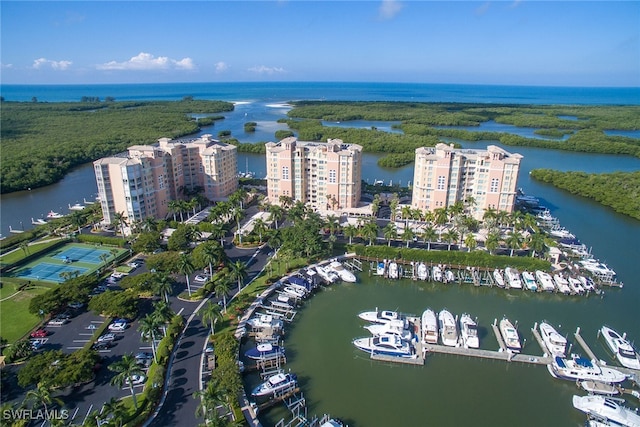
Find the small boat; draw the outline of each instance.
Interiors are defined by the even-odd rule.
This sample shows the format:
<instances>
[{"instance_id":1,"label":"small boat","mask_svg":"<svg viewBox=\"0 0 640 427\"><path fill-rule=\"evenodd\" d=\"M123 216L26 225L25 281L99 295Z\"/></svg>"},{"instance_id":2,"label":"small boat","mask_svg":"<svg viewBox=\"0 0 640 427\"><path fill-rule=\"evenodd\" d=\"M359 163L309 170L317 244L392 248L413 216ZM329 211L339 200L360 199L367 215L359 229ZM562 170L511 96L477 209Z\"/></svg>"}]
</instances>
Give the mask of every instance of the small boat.
<instances>
[{"instance_id":1,"label":"small boat","mask_svg":"<svg viewBox=\"0 0 640 427\"><path fill-rule=\"evenodd\" d=\"M439 312L438 317L438 325L440 333L441 340L443 345L453 347L457 347L459 338L458 331L455 318L448 310L444 309Z\"/></svg>"},{"instance_id":2,"label":"small boat","mask_svg":"<svg viewBox=\"0 0 640 427\"><path fill-rule=\"evenodd\" d=\"M631 344L626 338L626 334L622 336L612 329L603 325L600 331L606 342L609 349L613 352L620 363L626 368L640 370L640 357Z\"/></svg>"},{"instance_id":3,"label":"small boat","mask_svg":"<svg viewBox=\"0 0 640 427\"><path fill-rule=\"evenodd\" d=\"M339 280L339 278L338 274L327 266L316 266L315 269L320 277L324 280L329 283L334 283Z\"/></svg>"},{"instance_id":4,"label":"small boat","mask_svg":"<svg viewBox=\"0 0 640 427\"><path fill-rule=\"evenodd\" d=\"M271 302L270 300L270 306L266 306L264 307L269 308L277 310L286 310L284 311L293 310L295 307L289 302L284 302L276 300L272 300ZM291 298L287 297L288 300L291 301Z\"/></svg>"},{"instance_id":5,"label":"small boat","mask_svg":"<svg viewBox=\"0 0 640 427\"><path fill-rule=\"evenodd\" d=\"M343 281L352 283L356 282L356 276L352 272L348 270L338 261L333 261L329 264L329 268L333 270Z\"/></svg>"},{"instance_id":6,"label":"small boat","mask_svg":"<svg viewBox=\"0 0 640 427\"><path fill-rule=\"evenodd\" d=\"M614 385L592 380L581 380L577 382L579 387L590 393L595 394L599 394L612 396L619 393L619 389Z\"/></svg>"},{"instance_id":7,"label":"small boat","mask_svg":"<svg viewBox=\"0 0 640 427\"><path fill-rule=\"evenodd\" d=\"M274 344L268 343L262 343L251 349L245 352L245 356L250 359L257 360L267 360L276 358L284 354L285 350L284 348Z\"/></svg>"},{"instance_id":8,"label":"small boat","mask_svg":"<svg viewBox=\"0 0 640 427\"><path fill-rule=\"evenodd\" d=\"M463 347L468 348L479 348L479 339L477 327L477 323L473 320L469 314L465 313L461 315L459 322L460 324L460 333Z\"/></svg>"},{"instance_id":9,"label":"small boat","mask_svg":"<svg viewBox=\"0 0 640 427\"><path fill-rule=\"evenodd\" d=\"M511 267L507 267L505 270L505 275L506 281L509 287L515 289L522 289L522 282L521 282L519 273L517 269Z\"/></svg>"},{"instance_id":10,"label":"small boat","mask_svg":"<svg viewBox=\"0 0 640 427\"><path fill-rule=\"evenodd\" d=\"M549 234L553 237L560 238L575 238L575 235L573 234L563 227L559 226L554 226L549 230Z\"/></svg>"},{"instance_id":11,"label":"small boat","mask_svg":"<svg viewBox=\"0 0 640 427\"><path fill-rule=\"evenodd\" d=\"M505 287L505 284L504 279L501 273L498 269L495 269L493 272L493 276L496 284L498 287L503 288Z\"/></svg>"},{"instance_id":12,"label":"small boat","mask_svg":"<svg viewBox=\"0 0 640 427\"><path fill-rule=\"evenodd\" d=\"M32 224L35 225L43 225L47 223L43 218L40 218L36 220L35 221L33 217L32 219Z\"/></svg>"},{"instance_id":13,"label":"small boat","mask_svg":"<svg viewBox=\"0 0 640 427\"><path fill-rule=\"evenodd\" d=\"M589 277L582 276L578 276L578 279L581 283L584 289L588 292L594 292L596 289L595 284L591 278Z\"/></svg>"},{"instance_id":14,"label":"small boat","mask_svg":"<svg viewBox=\"0 0 640 427\"><path fill-rule=\"evenodd\" d=\"M521 350L521 345L518 332L511 322L505 317L500 321L499 325L499 329L507 349L518 354Z\"/></svg>"},{"instance_id":15,"label":"small boat","mask_svg":"<svg viewBox=\"0 0 640 427\"><path fill-rule=\"evenodd\" d=\"M400 319L395 319L397 320L392 320L386 323L377 323L365 326L363 327L366 329L374 336L387 335L395 335L405 340L409 341L413 338L413 334L409 327L409 323Z\"/></svg>"},{"instance_id":16,"label":"small boat","mask_svg":"<svg viewBox=\"0 0 640 427\"><path fill-rule=\"evenodd\" d=\"M556 378L573 381L584 380L592 380L607 383L620 383L626 380L626 374L611 368L603 366L603 368L590 360L573 355L573 358L563 358L559 356L554 357L548 367L550 374Z\"/></svg>"},{"instance_id":17,"label":"small boat","mask_svg":"<svg viewBox=\"0 0 640 427\"><path fill-rule=\"evenodd\" d=\"M633 427L640 427L640 416L636 411L624 406L624 399L614 398L595 395L580 396L574 395L572 399L573 406L577 409L605 425Z\"/></svg>"},{"instance_id":18,"label":"small boat","mask_svg":"<svg viewBox=\"0 0 640 427\"><path fill-rule=\"evenodd\" d=\"M417 269L417 273L418 279L423 280L427 280L428 276L428 269L427 267L423 262L419 263Z\"/></svg>"},{"instance_id":19,"label":"small boat","mask_svg":"<svg viewBox=\"0 0 640 427\"><path fill-rule=\"evenodd\" d=\"M590 272L594 274L614 277L617 273L605 264L596 259L590 258L591 259L586 259L579 262L583 268Z\"/></svg>"},{"instance_id":20,"label":"small boat","mask_svg":"<svg viewBox=\"0 0 640 427\"><path fill-rule=\"evenodd\" d=\"M452 270L448 269L446 269L444 275L444 282L447 283L454 282L455 280L455 276Z\"/></svg>"},{"instance_id":21,"label":"small boat","mask_svg":"<svg viewBox=\"0 0 640 427\"><path fill-rule=\"evenodd\" d=\"M297 378L295 374L287 373L279 373L269 377L265 382L254 388L251 394L254 397L258 397L269 396L282 391L294 388L297 386Z\"/></svg>"},{"instance_id":22,"label":"small boat","mask_svg":"<svg viewBox=\"0 0 640 427\"><path fill-rule=\"evenodd\" d=\"M355 339L353 343L357 348L371 354L392 356L406 358L415 358L416 354L408 341L401 338L395 335L382 335L380 336L368 337Z\"/></svg>"},{"instance_id":23,"label":"small boat","mask_svg":"<svg viewBox=\"0 0 640 427\"><path fill-rule=\"evenodd\" d=\"M69 210L75 211L79 211L85 209L86 207L85 205L78 203L77 203L73 205L69 204L68 206Z\"/></svg>"},{"instance_id":24,"label":"small boat","mask_svg":"<svg viewBox=\"0 0 640 427\"><path fill-rule=\"evenodd\" d=\"M299 287L298 287L294 285L288 285L283 288L283 292L284 292L288 295L294 298L304 298L307 296L307 292Z\"/></svg>"},{"instance_id":25,"label":"small boat","mask_svg":"<svg viewBox=\"0 0 640 427\"><path fill-rule=\"evenodd\" d=\"M585 290L582 284L578 278L573 277L569 277L568 279L568 283L570 288L572 292L579 295L585 293Z\"/></svg>"},{"instance_id":26,"label":"small boat","mask_svg":"<svg viewBox=\"0 0 640 427\"><path fill-rule=\"evenodd\" d=\"M545 345L550 355L555 356L565 357L565 354L567 342L566 338L556 331L556 330L553 326L546 322L541 322L539 326L540 334Z\"/></svg>"},{"instance_id":27,"label":"small boat","mask_svg":"<svg viewBox=\"0 0 640 427\"><path fill-rule=\"evenodd\" d=\"M388 269L388 277L392 279L396 279L399 277L398 266L396 262L392 260L389 264Z\"/></svg>"},{"instance_id":28,"label":"small boat","mask_svg":"<svg viewBox=\"0 0 640 427\"><path fill-rule=\"evenodd\" d=\"M432 277L433 281L437 282L441 282L443 278L442 269L441 270L440 266L433 266L432 271Z\"/></svg>"},{"instance_id":29,"label":"small boat","mask_svg":"<svg viewBox=\"0 0 640 427\"><path fill-rule=\"evenodd\" d=\"M271 315L267 314L259 314L247 320L248 325L255 329L264 329L268 328L273 329L281 329L283 326L283 321Z\"/></svg>"},{"instance_id":30,"label":"small boat","mask_svg":"<svg viewBox=\"0 0 640 427\"><path fill-rule=\"evenodd\" d=\"M358 316L360 319L373 323L387 323L394 320L401 320L406 323L406 317L403 315L395 311L391 311L387 310L379 311L377 309L374 311L367 311L359 313Z\"/></svg>"},{"instance_id":31,"label":"small boat","mask_svg":"<svg viewBox=\"0 0 640 427\"><path fill-rule=\"evenodd\" d=\"M423 313L421 317L422 325L422 343L437 344L438 342L438 327L437 320L435 312L431 309L426 309Z\"/></svg>"},{"instance_id":32,"label":"small boat","mask_svg":"<svg viewBox=\"0 0 640 427\"><path fill-rule=\"evenodd\" d=\"M568 280L563 276L560 274L554 274L553 278L558 291L564 294L568 294L571 293L571 289L570 289Z\"/></svg>"},{"instance_id":33,"label":"small boat","mask_svg":"<svg viewBox=\"0 0 640 427\"><path fill-rule=\"evenodd\" d=\"M55 219L62 218L64 215L61 214L53 211L51 211L47 213L46 218L49 219Z\"/></svg>"},{"instance_id":34,"label":"small boat","mask_svg":"<svg viewBox=\"0 0 640 427\"><path fill-rule=\"evenodd\" d=\"M383 276L385 272L385 263L383 262L378 262L377 266L376 267L376 275L381 276Z\"/></svg>"},{"instance_id":35,"label":"small boat","mask_svg":"<svg viewBox=\"0 0 640 427\"><path fill-rule=\"evenodd\" d=\"M281 294L278 294L276 301L282 303L292 306L295 304L295 301L289 296L285 294L279 293Z\"/></svg>"},{"instance_id":36,"label":"small boat","mask_svg":"<svg viewBox=\"0 0 640 427\"><path fill-rule=\"evenodd\" d=\"M545 272L540 270L536 270L535 274L539 284L543 291L548 292L554 292L556 288L552 278L549 274Z\"/></svg>"},{"instance_id":37,"label":"small boat","mask_svg":"<svg viewBox=\"0 0 640 427\"><path fill-rule=\"evenodd\" d=\"M538 288L535 278L533 274L527 271L523 271L522 276L525 288L530 291L535 292L536 292Z\"/></svg>"}]
</instances>

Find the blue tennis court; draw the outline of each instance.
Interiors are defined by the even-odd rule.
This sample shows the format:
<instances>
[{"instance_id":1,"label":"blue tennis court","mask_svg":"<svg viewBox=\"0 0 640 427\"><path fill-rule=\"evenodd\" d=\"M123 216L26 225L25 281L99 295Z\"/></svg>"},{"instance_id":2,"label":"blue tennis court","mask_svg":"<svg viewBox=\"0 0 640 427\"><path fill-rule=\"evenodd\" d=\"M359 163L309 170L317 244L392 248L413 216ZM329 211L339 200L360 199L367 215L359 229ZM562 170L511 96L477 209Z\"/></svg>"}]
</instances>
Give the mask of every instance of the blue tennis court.
<instances>
[{"instance_id":1,"label":"blue tennis court","mask_svg":"<svg viewBox=\"0 0 640 427\"><path fill-rule=\"evenodd\" d=\"M59 265L41 262L34 266L22 269L16 273L16 277L37 280L45 280L60 283L66 280L60 276L60 273L67 272L71 273L76 271L80 275L89 270L87 268L64 265Z\"/></svg>"},{"instance_id":2,"label":"blue tennis court","mask_svg":"<svg viewBox=\"0 0 640 427\"><path fill-rule=\"evenodd\" d=\"M73 261L77 261L85 263L98 264L104 263L100 258L101 254L105 254L111 258L110 251L105 250L73 246L64 249L63 251L55 255L55 258L62 259L63 261L67 259Z\"/></svg>"}]
</instances>

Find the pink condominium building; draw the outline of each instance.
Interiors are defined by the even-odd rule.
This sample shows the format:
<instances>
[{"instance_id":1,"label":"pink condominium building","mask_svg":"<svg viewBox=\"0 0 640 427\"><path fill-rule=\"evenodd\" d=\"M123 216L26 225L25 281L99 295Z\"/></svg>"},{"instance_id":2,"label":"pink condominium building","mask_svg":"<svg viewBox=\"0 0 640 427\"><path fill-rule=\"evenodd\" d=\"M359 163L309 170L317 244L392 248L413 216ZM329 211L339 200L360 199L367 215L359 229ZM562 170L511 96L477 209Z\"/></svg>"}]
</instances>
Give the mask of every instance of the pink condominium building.
<instances>
[{"instance_id":1,"label":"pink condominium building","mask_svg":"<svg viewBox=\"0 0 640 427\"><path fill-rule=\"evenodd\" d=\"M295 201L301 201L317 209L327 209L334 210L357 207L361 194L361 164L362 146L354 144L346 144L340 139L329 139L327 143L298 141L295 137L288 137L276 143L272 142L266 144L266 154L268 198L271 203L278 204L281 196L291 197Z\"/></svg>"},{"instance_id":2,"label":"pink condominium building","mask_svg":"<svg viewBox=\"0 0 640 427\"><path fill-rule=\"evenodd\" d=\"M472 215L477 219L481 219L485 210L490 207L497 210L511 212L514 207L520 163L522 158L521 154L512 154L497 146L489 145L486 150L464 149L456 149L444 143L440 143L433 147L423 147L416 149L412 204L413 208L432 211L438 208L449 207L459 201L464 201L472 197L476 204L469 207Z\"/></svg>"},{"instance_id":3,"label":"pink condominium building","mask_svg":"<svg viewBox=\"0 0 640 427\"><path fill-rule=\"evenodd\" d=\"M103 158L94 162L94 167L100 201L105 223L111 224L116 213L123 213L129 223L151 217L158 219L165 218L169 212L168 206L170 201L181 199L183 189L193 190L198 189L209 200L223 200L238 188L236 147L213 139L211 135L204 135L196 139L172 140L168 138L162 138L154 145L135 145L128 148L128 152L116 156Z\"/></svg>"}]
</instances>

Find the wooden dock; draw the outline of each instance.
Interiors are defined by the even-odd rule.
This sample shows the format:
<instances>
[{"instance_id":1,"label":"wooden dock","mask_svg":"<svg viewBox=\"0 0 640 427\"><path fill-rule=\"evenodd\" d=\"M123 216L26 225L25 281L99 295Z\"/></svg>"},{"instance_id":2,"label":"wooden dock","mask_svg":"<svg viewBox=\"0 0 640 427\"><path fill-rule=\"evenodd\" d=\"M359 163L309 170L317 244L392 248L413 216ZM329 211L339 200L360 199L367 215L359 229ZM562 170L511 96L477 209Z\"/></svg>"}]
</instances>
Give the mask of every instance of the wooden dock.
<instances>
[{"instance_id":1,"label":"wooden dock","mask_svg":"<svg viewBox=\"0 0 640 427\"><path fill-rule=\"evenodd\" d=\"M299 387L294 387L276 396L265 402L258 405L258 413L278 403L282 402L286 399L300 392Z\"/></svg>"},{"instance_id":2,"label":"wooden dock","mask_svg":"<svg viewBox=\"0 0 640 427\"><path fill-rule=\"evenodd\" d=\"M508 351L495 351L479 349L473 349L461 347L450 347L441 345L425 344L424 348L429 352L446 354L470 357L475 357L496 360L501 360L511 362L519 362L540 365L545 365L551 363L551 359L546 357L522 354L518 354Z\"/></svg>"},{"instance_id":3,"label":"wooden dock","mask_svg":"<svg viewBox=\"0 0 640 427\"><path fill-rule=\"evenodd\" d=\"M581 336L580 333L580 328L578 327L575 332L574 336L576 340L580 345L586 353L590 360L594 360L597 361L599 360L592 351Z\"/></svg>"},{"instance_id":4,"label":"wooden dock","mask_svg":"<svg viewBox=\"0 0 640 427\"><path fill-rule=\"evenodd\" d=\"M538 330L538 323L536 322L531 330L534 337L538 343L545 355L550 355L550 351L547 348Z\"/></svg>"}]
</instances>

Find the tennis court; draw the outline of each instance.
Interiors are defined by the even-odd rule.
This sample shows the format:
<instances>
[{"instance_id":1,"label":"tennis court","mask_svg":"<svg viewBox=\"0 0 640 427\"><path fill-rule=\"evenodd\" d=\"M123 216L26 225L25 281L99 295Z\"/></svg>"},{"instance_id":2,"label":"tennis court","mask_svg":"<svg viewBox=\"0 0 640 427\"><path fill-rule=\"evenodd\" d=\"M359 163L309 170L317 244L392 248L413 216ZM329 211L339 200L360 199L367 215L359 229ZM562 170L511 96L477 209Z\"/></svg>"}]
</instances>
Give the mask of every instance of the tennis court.
<instances>
[{"instance_id":1,"label":"tennis court","mask_svg":"<svg viewBox=\"0 0 640 427\"><path fill-rule=\"evenodd\" d=\"M89 270L88 268L74 266L70 266L62 264L61 265L41 262L33 266L22 269L16 274L16 277L27 279L51 281L53 282L60 283L67 279L60 277L60 273L67 272L71 273L78 272L78 276Z\"/></svg>"},{"instance_id":2,"label":"tennis court","mask_svg":"<svg viewBox=\"0 0 640 427\"><path fill-rule=\"evenodd\" d=\"M70 260L75 262L79 262L95 264L100 264L104 262L100 259L101 255L106 254L108 258L112 256L109 251L95 248L75 246L71 246L65 247L63 251L58 253L53 257L63 260Z\"/></svg>"}]
</instances>

